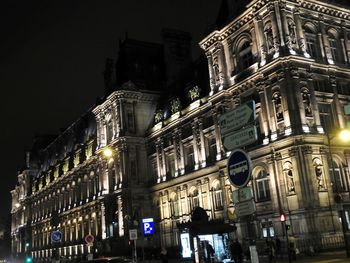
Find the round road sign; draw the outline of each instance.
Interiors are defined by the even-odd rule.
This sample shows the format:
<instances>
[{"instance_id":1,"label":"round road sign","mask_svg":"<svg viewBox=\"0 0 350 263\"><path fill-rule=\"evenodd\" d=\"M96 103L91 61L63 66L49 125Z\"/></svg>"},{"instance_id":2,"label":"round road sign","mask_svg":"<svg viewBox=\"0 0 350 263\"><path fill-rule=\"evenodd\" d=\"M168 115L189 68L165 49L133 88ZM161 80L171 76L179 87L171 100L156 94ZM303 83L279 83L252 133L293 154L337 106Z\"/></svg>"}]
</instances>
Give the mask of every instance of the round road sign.
<instances>
[{"instance_id":1,"label":"round road sign","mask_svg":"<svg viewBox=\"0 0 350 263\"><path fill-rule=\"evenodd\" d=\"M94 241L94 236L90 234L89 234L84 237L86 238L84 238L86 243L88 244L92 244Z\"/></svg>"},{"instance_id":2,"label":"round road sign","mask_svg":"<svg viewBox=\"0 0 350 263\"><path fill-rule=\"evenodd\" d=\"M62 233L59 231L53 231L51 234L51 238L52 242L60 242L62 238Z\"/></svg>"},{"instance_id":3,"label":"round road sign","mask_svg":"<svg viewBox=\"0 0 350 263\"><path fill-rule=\"evenodd\" d=\"M251 176L252 166L251 160L247 153L244 151L240 149L235 149L237 150L232 151L228 159L227 164L228 175L231 182L235 187L241 188L245 186L249 181Z\"/></svg>"}]
</instances>

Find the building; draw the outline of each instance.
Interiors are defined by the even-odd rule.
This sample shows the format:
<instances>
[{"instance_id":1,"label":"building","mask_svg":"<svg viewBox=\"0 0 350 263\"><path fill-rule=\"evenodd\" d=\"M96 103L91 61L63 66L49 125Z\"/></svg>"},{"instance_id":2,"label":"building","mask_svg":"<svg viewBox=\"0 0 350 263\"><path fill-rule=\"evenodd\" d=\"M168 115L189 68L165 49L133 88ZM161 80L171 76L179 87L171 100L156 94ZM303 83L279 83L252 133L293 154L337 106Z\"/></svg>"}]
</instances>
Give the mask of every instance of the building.
<instances>
[{"instance_id":1,"label":"building","mask_svg":"<svg viewBox=\"0 0 350 263\"><path fill-rule=\"evenodd\" d=\"M203 85L205 74L199 63L189 63L179 58L190 40L178 33L172 42L169 33L163 35L173 48L165 49L179 54L165 54L164 61L174 58L180 65L170 67L183 77L178 80L164 81L164 75L175 76L161 68L162 62L158 46L142 44L143 48L157 57L152 74L137 74L139 63L134 63L133 51L120 56L135 68L123 71L124 82L114 85L113 72L123 67L110 61L106 75L106 97L84 116L48 145L41 147L36 156L28 155L26 168L18 175L19 185L13 190L12 229L12 247L15 254L30 253L37 261L60 256L73 258L95 252L102 254L131 254L133 244L129 243L129 229L136 229L141 237L141 219L154 218L155 232L151 238L137 240L137 248L167 247L170 255L177 253L200 260L201 253L191 254L211 242L219 258L227 256L227 246L230 238L237 237L245 242L254 239L258 246L267 237L285 237L286 231L280 221L281 213L285 214L291 229L287 231L300 251L307 251L311 245L317 250L345 246L344 237L350 229L350 176L349 171L350 145L339 140L335 134L348 126L350 119L346 109L350 103L350 8L347 1L331 1L311 0L285 1L253 0L245 2L241 9L231 8L234 1L224 1L218 20L222 26L211 33L199 43L207 58L209 77ZM256 102L258 141L244 147L251 157L253 165L252 178L249 184L253 190L257 211L252 217L237 217L232 194L235 189L229 182L226 165L229 152L223 146L218 119L220 115L251 100ZM56 230L62 231L61 242L52 242L49 235ZM89 233L96 238L90 246L83 240ZM123 45L130 50L138 46L133 42ZM140 63L149 70L151 66L148 60ZM183 68L192 68L192 74L185 74ZM110 150L108 157L103 154L106 149ZM169 89L159 89L161 83Z\"/></svg>"}]
</instances>

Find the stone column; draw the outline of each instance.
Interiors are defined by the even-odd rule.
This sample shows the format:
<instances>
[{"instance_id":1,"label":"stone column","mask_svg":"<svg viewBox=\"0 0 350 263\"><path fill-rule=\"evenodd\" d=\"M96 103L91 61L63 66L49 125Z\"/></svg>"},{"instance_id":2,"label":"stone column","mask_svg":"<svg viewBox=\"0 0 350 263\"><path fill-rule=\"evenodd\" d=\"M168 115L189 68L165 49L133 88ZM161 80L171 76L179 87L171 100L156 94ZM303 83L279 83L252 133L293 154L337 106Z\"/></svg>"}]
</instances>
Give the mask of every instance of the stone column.
<instances>
[{"instance_id":1,"label":"stone column","mask_svg":"<svg viewBox=\"0 0 350 263\"><path fill-rule=\"evenodd\" d=\"M227 86L227 69L225 56L224 52L224 48L222 44L222 43L219 42L215 44L216 51L214 52L217 54L219 65L219 90L220 90Z\"/></svg>"},{"instance_id":2,"label":"stone column","mask_svg":"<svg viewBox=\"0 0 350 263\"><path fill-rule=\"evenodd\" d=\"M194 153L195 165L195 169L196 171L199 167L199 163L200 155L198 147L197 129L197 121L199 121L195 119L191 124L192 128L193 141L192 139Z\"/></svg>"},{"instance_id":3,"label":"stone column","mask_svg":"<svg viewBox=\"0 0 350 263\"><path fill-rule=\"evenodd\" d=\"M260 114L259 114L261 121L260 123L261 129L264 134L264 140L268 140L269 134L269 124L267 118L268 115L269 117L269 110L266 103L265 96L265 83L262 81L256 83L258 94L259 92L260 104Z\"/></svg>"},{"instance_id":4,"label":"stone column","mask_svg":"<svg viewBox=\"0 0 350 263\"><path fill-rule=\"evenodd\" d=\"M156 154L157 170L157 174L158 178L157 179L157 183L160 183L162 179L162 168L161 157L160 150L161 152L160 142L158 139L155 143L156 147Z\"/></svg>"},{"instance_id":5,"label":"stone column","mask_svg":"<svg viewBox=\"0 0 350 263\"><path fill-rule=\"evenodd\" d=\"M198 121L199 128L200 140L201 159L201 167L205 167L206 165L206 160L205 143L205 138L203 130L203 121L201 117Z\"/></svg>"},{"instance_id":6,"label":"stone column","mask_svg":"<svg viewBox=\"0 0 350 263\"><path fill-rule=\"evenodd\" d=\"M179 168L178 161L180 157L179 155L180 153L178 151L177 133L177 130L174 130L172 134L173 145L174 151L174 157L175 161L174 159L175 173L175 177L177 177L179 173Z\"/></svg>"},{"instance_id":7,"label":"stone column","mask_svg":"<svg viewBox=\"0 0 350 263\"><path fill-rule=\"evenodd\" d=\"M221 160L222 156L222 145L221 136L218 123L218 115L216 107L211 110L211 114L213 118L215 134L216 143L216 147L217 151L216 160Z\"/></svg>"},{"instance_id":8,"label":"stone column","mask_svg":"<svg viewBox=\"0 0 350 263\"><path fill-rule=\"evenodd\" d=\"M333 99L334 99L336 114L337 120L339 124L339 128L342 129L346 128L346 123L343 114L343 106L340 102L338 94L336 79L334 76L330 76L330 83L332 87L334 95Z\"/></svg>"},{"instance_id":9,"label":"stone column","mask_svg":"<svg viewBox=\"0 0 350 263\"><path fill-rule=\"evenodd\" d=\"M321 49L324 53L323 54L324 59L330 64L334 64L334 60L331 53L330 49L330 45L327 33L325 30L324 20L323 15L319 15L319 23L321 38L321 42L323 45L323 49L321 45Z\"/></svg>"},{"instance_id":10,"label":"stone column","mask_svg":"<svg viewBox=\"0 0 350 263\"><path fill-rule=\"evenodd\" d=\"M185 173L185 168L184 153L184 149L182 141L182 131L180 130L178 130L179 145L180 151L180 164L179 166L181 175Z\"/></svg>"},{"instance_id":11,"label":"stone column","mask_svg":"<svg viewBox=\"0 0 350 263\"><path fill-rule=\"evenodd\" d=\"M310 56L307 51L306 41L305 36L300 17L300 12L298 8L295 8L294 11L294 18L296 27L296 31L297 37L298 45L301 51L304 55L305 57L309 58Z\"/></svg>"},{"instance_id":12,"label":"stone column","mask_svg":"<svg viewBox=\"0 0 350 263\"><path fill-rule=\"evenodd\" d=\"M163 172L163 178L162 178L164 182L166 179L166 161L164 148L164 144L163 140L160 141L160 145L162 160L162 164L161 164Z\"/></svg>"},{"instance_id":13,"label":"stone column","mask_svg":"<svg viewBox=\"0 0 350 263\"><path fill-rule=\"evenodd\" d=\"M231 39L225 39L222 44L223 45L224 55L225 59L226 57L226 70L225 74L229 80L233 71L233 67L234 67L233 63L232 54L232 46Z\"/></svg>"},{"instance_id":14,"label":"stone column","mask_svg":"<svg viewBox=\"0 0 350 263\"><path fill-rule=\"evenodd\" d=\"M349 42L346 26L346 24L344 20L342 20L341 23L342 34L342 38L341 38L343 50L344 56L344 60L346 63L350 63L350 50L347 43Z\"/></svg>"},{"instance_id":15,"label":"stone column","mask_svg":"<svg viewBox=\"0 0 350 263\"><path fill-rule=\"evenodd\" d=\"M257 41L258 48L260 59L260 66L264 66L266 63L267 49L266 42L264 34L263 24L262 23L262 19L260 15L257 15L256 14L254 23Z\"/></svg>"},{"instance_id":16,"label":"stone column","mask_svg":"<svg viewBox=\"0 0 350 263\"><path fill-rule=\"evenodd\" d=\"M275 8L274 3L271 3L268 8L271 21L272 31L273 36L274 52L274 58L279 57L280 45L279 33L277 21Z\"/></svg>"},{"instance_id":17,"label":"stone column","mask_svg":"<svg viewBox=\"0 0 350 263\"><path fill-rule=\"evenodd\" d=\"M215 73L213 67L213 60L212 53L210 52L206 52L206 54L208 61L209 80L210 86L211 92L210 90L210 95L213 95L215 91Z\"/></svg>"}]
</instances>

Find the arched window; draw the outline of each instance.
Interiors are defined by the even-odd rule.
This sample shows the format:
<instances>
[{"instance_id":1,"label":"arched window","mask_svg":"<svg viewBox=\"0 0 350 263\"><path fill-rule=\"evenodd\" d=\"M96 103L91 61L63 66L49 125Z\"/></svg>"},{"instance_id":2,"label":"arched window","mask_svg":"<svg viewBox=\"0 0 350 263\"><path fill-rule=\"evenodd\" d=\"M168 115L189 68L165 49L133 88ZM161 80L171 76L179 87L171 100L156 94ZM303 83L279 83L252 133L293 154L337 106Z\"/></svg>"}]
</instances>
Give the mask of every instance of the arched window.
<instances>
[{"instance_id":1,"label":"arched window","mask_svg":"<svg viewBox=\"0 0 350 263\"><path fill-rule=\"evenodd\" d=\"M313 115L311 103L310 93L308 89L304 88L301 90L303 103L304 104L305 114L306 117L312 117Z\"/></svg>"},{"instance_id":2,"label":"arched window","mask_svg":"<svg viewBox=\"0 0 350 263\"><path fill-rule=\"evenodd\" d=\"M195 209L195 208L200 206L199 197L199 193L197 189L193 189L191 195L191 208L192 210Z\"/></svg>"},{"instance_id":3,"label":"arched window","mask_svg":"<svg viewBox=\"0 0 350 263\"><path fill-rule=\"evenodd\" d=\"M334 192L343 192L347 191L346 178L343 167L333 160L330 160L330 172L333 189ZM334 169L334 174L333 171L333 167Z\"/></svg>"},{"instance_id":4,"label":"arched window","mask_svg":"<svg viewBox=\"0 0 350 263\"><path fill-rule=\"evenodd\" d=\"M328 33L329 47L331 55L333 59L333 62L340 62L341 60L340 52L341 48L339 44L340 40L339 41L338 35L335 30L330 30Z\"/></svg>"},{"instance_id":5,"label":"arched window","mask_svg":"<svg viewBox=\"0 0 350 263\"><path fill-rule=\"evenodd\" d=\"M213 189L214 193L214 197L215 209L217 210L221 210L223 208L223 204L222 191L221 186L219 181L217 181L214 186Z\"/></svg>"},{"instance_id":6,"label":"arched window","mask_svg":"<svg viewBox=\"0 0 350 263\"><path fill-rule=\"evenodd\" d=\"M313 27L315 26L307 25L305 28L305 37L306 47L307 51L311 58L319 58L319 51L317 37L316 31Z\"/></svg>"},{"instance_id":7,"label":"arched window","mask_svg":"<svg viewBox=\"0 0 350 263\"><path fill-rule=\"evenodd\" d=\"M174 193L171 198L170 202L171 212L171 216L178 217L179 215L179 202L177 194Z\"/></svg>"},{"instance_id":8,"label":"arched window","mask_svg":"<svg viewBox=\"0 0 350 263\"><path fill-rule=\"evenodd\" d=\"M254 62L251 45L249 41L248 40L244 40L244 42L239 46L238 51L238 57L239 61L238 61L240 69L241 70L243 70L247 68L253 64Z\"/></svg>"},{"instance_id":9,"label":"arched window","mask_svg":"<svg viewBox=\"0 0 350 263\"><path fill-rule=\"evenodd\" d=\"M272 99L274 107L275 113L276 118L277 122L280 122L284 120L282 104L282 101L280 92L275 92Z\"/></svg>"},{"instance_id":10,"label":"arched window","mask_svg":"<svg viewBox=\"0 0 350 263\"><path fill-rule=\"evenodd\" d=\"M269 181L270 181L268 173L264 169L260 169L255 179L255 190L256 194L255 194L257 202L266 201L271 199L270 192Z\"/></svg>"}]
</instances>

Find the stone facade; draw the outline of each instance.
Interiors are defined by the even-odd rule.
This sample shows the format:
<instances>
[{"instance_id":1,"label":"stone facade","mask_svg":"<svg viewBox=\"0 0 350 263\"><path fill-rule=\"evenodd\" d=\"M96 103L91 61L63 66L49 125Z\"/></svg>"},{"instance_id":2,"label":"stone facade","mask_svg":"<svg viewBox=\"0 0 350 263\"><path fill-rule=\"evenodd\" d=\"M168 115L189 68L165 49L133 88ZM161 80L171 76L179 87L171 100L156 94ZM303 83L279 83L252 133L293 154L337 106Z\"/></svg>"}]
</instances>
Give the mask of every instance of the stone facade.
<instances>
[{"instance_id":1,"label":"stone facade","mask_svg":"<svg viewBox=\"0 0 350 263\"><path fill-rule=\"evenodd\" d=\"M155 220L155 234L151 240L143 239L138 243L139 247L163 246L176 249L180 246L180 235L196 207L204 208L209 218L208 227L213 223L235 224L238 231L228 231L230 236L244 239L248 235L256 240L262 240L268 236L278 236L282 239L286 233L279 220L280 213L284 212L291 227L290 232L300 250L307 250L310 245L318 249L344 246L343 231L350 230L350 176L348 167L350 160L350 145L335 137L336 131L346 128L350 118L344 114L344 106L350 102L350 7L314 0L281 1L253 0L247 6L245 11L219 30L213 32L199 43L208 59L209 83L210 90L205 95L197 85L188 90L187 104L175 96L166 108L157 108L160 93L140 89L132 82L126 82L92 110L93 117L87 121L79 120L41 152L41 158L29 159L25 169L18 174L18 185L12 192L12 253L19 255L29 253L37 260L55 256L76 257L97 251L107 254L130 253L128 243L128 229L137 228L141 236L140 219L151 217ZM253 162L252 179L249 184L253 190L258 212L248 220L236 216L232 193L235 189L228 180L226 167L228 152L223 146L218 119L220 115L250 100L255 100L257 117L258 141L245 147ZM50 235L56 229L64 234L60 243L51 242ZM88 233L95 236L94 246L88 246L83 239ZM112 155L107 158L103 154L103 149L112 149ZM344 226L340 225L342 215ZM340 204L334 201L341 198Z\"/></svg>"}]
</instances>

